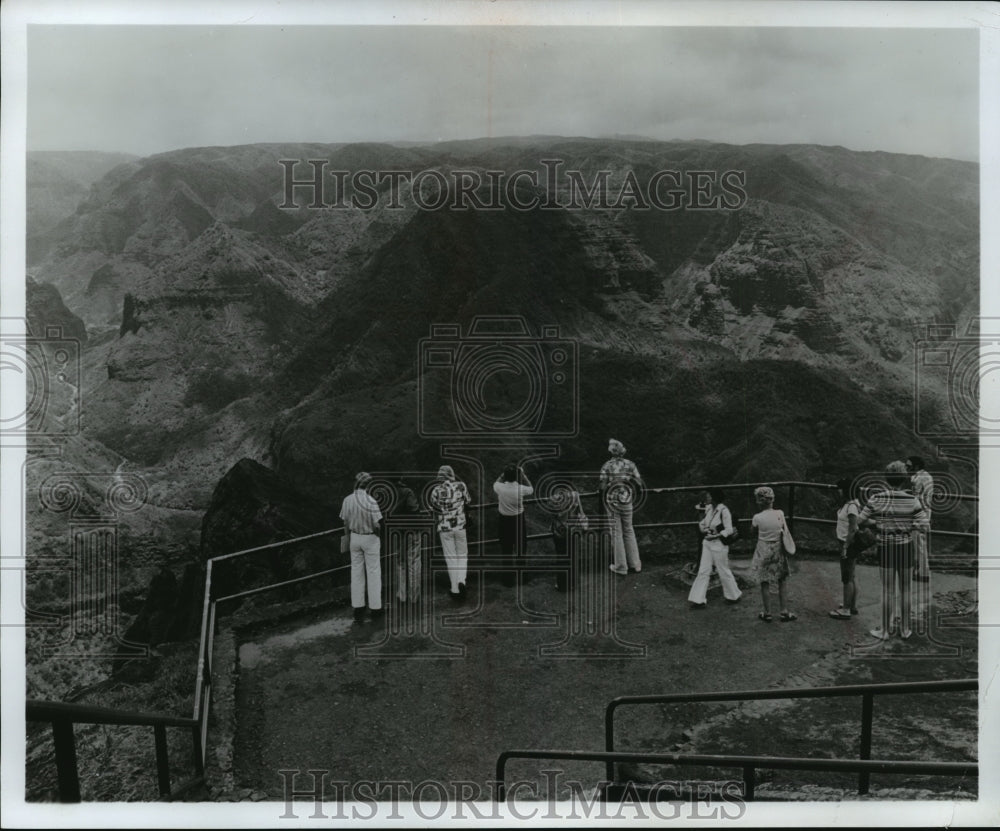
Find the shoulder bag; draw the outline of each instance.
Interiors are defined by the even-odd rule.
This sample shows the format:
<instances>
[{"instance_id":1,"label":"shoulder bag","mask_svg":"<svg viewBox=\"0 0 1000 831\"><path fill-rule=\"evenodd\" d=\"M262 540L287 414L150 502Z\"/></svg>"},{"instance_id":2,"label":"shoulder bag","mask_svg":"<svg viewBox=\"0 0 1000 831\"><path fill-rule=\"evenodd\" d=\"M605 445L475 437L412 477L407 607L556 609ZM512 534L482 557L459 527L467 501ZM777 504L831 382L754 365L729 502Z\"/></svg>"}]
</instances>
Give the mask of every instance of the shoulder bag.
<instances>
[{"instance_id":1,"label":"shoulder bag","mask_svg":"<svg viewBox=\"0 0 1000 831\"><path fill-rule=\"evenodd\" d=\"M781 512L781 536L783 548L787 554L792 555L796 554L796 544L787 526L783 512Z\"/></svg>"}]
</instances>

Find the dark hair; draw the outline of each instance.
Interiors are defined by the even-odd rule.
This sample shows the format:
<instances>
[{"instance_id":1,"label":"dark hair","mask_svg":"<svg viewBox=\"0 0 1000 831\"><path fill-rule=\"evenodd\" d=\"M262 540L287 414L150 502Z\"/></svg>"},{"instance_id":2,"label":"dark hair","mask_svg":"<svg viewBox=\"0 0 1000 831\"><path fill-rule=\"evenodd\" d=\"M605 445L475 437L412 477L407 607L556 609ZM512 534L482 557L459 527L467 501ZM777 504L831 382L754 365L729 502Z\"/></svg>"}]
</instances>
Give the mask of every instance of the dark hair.
<instances>
[{"instance_id":1,"label":"dark hair","mask_svg":"<svg viewBox=\"0 0 1000 831\"><path fill-rule=\"evenodd\" d=\"M842 478L837 481L836 485L839 490L845 502L852 500L852 488L853 480L848 478Z\"/></svg>"},{"instance_id":2,"label":"dark hair","mask_svg":"<svg viewBox=\"0 0 1000 831\"><path fill-rule=\"evenodd\" d=\"M502 470L502 477L504 481L511 482L516 481L518 477L517 474L517 469L515 465L509 464Z\"/></svg>"},{"instance_id":3,"label":"dark hair","mask_svg":"<svg viewBox=\"0 0 1000 831\"><path fill-rule=\"evenodd\" d=\"M713 504L718 505L723 503L725 499L725 494L723 490L718 488L709 488L708 492L712 498Z\"/></svg>"},{"instance_id":4,"label":"dark hair","mask_svg":"<svg viewBox=\"0 0 1000 831\"><path fill-rule=\"evenodd\" d=\"M925 467L925 462L921 457L917 456L910 456L906 459L914 469L919 471Z\"/></svg>"}]
</instances>

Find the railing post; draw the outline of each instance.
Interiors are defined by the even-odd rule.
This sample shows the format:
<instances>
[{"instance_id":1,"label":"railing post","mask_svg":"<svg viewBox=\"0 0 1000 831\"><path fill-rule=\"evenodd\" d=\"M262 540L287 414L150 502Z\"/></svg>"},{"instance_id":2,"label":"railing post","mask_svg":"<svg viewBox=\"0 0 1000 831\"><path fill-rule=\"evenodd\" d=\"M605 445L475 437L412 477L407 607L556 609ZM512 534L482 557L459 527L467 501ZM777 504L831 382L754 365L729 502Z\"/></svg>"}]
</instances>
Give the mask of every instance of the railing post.
<instances>
[{"instance_id":1,"label":"railing post","mask_svg":"<svg viewBox=\"0 0 1000 831\"><path fill-rule=\"evenodd\" d=\"M607 705L605 715L605 750L608 752L614 752L614 716L616 705L614 700ZM610 760L606 762L606 777L609 783L615 782L616 771L614 762Z\"/></svg>"},{"instance_id":2,"label":"railing post","mask_svg":"<svg viewBox=\"0 0 1000 831\"><path fill-rule=\"evenodd\" d=\"M204 776L204 759L202 751L201 734L201 727L200 723L196 723L192 728L194 766L197 776Z\"/></svg>"},{"instance_id":3,"label":"railing post","mask_svg":"<svg viewBox=\"0 0 1000 831\"><path fill-rule=\"evenodd\" d=\"M746 765L743 769L744 783L744 799L747 801L754 801L755 797L755 767Z\"/></svg>"},{"instance_id":4,"label":"railing post","mask_svg":"<svg viewBox=\"0 0 1000 831\"><path fill-rule=\"evenodd\" d=\"M501 753L498 757L496 765L495 796L495 802L502 803L505 799L505 770L507 757L507 753Z\"/></svg>"},{"instance_id":5,"label":"railing post","mask_svg":"<svg viewBox=\"0 0 1000 831\"><path fill-rule=\"evenodd\" d=\"M860 760L871 760L871 748L874 694L866 691L862 696L862 721L860 743ZM859 786L858 791L859 795L869 794L869 783L870 775L868 771L862 771L859 775Z\"/></svg>"},{"instance_id":6,"label":"railing post","mask_svg":"<svg viewBox=\"0 0 1000 831\"><path fill-rule=\"evenodd\" d=\"M788 520L788 531L794 535L795 511L795 483L791 482L789 485Z\"/></svg>"},{"instance_id":7,"label":"railing post","mask_svg":"<svg viewBox=\"0 0 1000 831\"><path fill-rule=\"evenodd\" d=\"M170 796L170 777L168 755L166 737L166 727L162 724L154 724L155 750L159 792L161 796L166 797Z\"/></svg>"},{"instance_id":8,"label":"railing post","mask_svg":"<svg viewBox=\"0 0 1000 831\"><path fill-rule=\"evenodd\" d=\"M73 722L61 718L52 722L59 795L60 801L66 803L76 803L81 801L75 746L75 739L73 729Z\"/></svg>"}]
</instances>

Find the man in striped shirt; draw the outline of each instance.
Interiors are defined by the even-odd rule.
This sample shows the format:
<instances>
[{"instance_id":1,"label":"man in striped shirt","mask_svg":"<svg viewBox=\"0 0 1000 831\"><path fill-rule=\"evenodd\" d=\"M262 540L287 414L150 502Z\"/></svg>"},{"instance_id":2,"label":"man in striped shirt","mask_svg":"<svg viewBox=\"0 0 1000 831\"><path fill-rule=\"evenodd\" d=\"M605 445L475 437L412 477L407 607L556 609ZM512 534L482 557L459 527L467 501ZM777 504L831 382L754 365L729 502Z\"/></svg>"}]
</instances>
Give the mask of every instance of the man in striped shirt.
<instances>
[{"instance_id":1,"label":"man in striped shirt","mask_svg":"<svg viewBox=\"0 0 1000 831\"><path fill-rule=\"evenodd\" d=\"M879 532L877 550L879 555L882 579L882 625L870 631L877 639L886 640L892 633L891 618L898 592L900 613L900 636L905 639L912 635L910 624L910 600L915 554L914 532L925 532L929 526L929 517L919 499L903 490L909 483L905 462L895 460L887 466L885 479L888 487L872 495L859 514L859 525L875 525Z\"/></svg>"},{"instance_id":2,"label":"man in striped shirt","mask_svg":"<svg viewBox=\"0 0 1000 831\"><path fill-rule=\"evenodd\" d=\"M381 511L375 499L366 491L373 478L369 473L361 472L356 475L354 492L343 500L340 517L344 521L345 533L350 533L351 577L351 600L356 623L363 620L365 612L366 582L368 603L373 618L378 619L382 614L381 591L380 532Z\"/></svg>"}]
</instances>

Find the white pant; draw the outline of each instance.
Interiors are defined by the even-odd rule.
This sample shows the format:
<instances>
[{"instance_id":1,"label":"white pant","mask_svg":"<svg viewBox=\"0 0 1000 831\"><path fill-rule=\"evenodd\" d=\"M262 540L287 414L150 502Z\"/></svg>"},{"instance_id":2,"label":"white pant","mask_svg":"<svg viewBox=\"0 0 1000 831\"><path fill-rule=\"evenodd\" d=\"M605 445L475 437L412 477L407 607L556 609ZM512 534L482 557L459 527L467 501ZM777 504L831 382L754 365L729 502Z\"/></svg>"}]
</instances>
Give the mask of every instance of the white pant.
<instances>
[{"instance_id":1,"label":"white pant","mask_svg":"<svg viewBox=\"0 0 1000 831\"><path fill-rule=\"evenodd\" d=\"M459 583L465 583L467 575L467 541L465 528L447 531L440 531L440 538L444 557L449 573L452 594L459 592Z\"/></svg>"},{"instance_id":2,"label":"white pant","mask_svg":"<svg viewBox=\"0 0 1000 831\"><path fill-rule=\"evenodd\" d=\"M367 585L368 607L373 611L381 609L381 584L380 537L376 534L359 534L352 531L350 539L351 569L351 605L356 609L365 607L366 581L367 575Z\"/></svg>"},{"instance_id":3,"label":"white pant","mask_svg":"<svg viewBox=\"0 0 1000 831\"><path fill-rule=\"evenodd\" d=\"M641 563L637 545L636 535L633 526L633 509L631 504L616 504L607 511L611 521L614 564L614 570L619 573L625 574L628 568L641 569Z\"/></svg>"},{"instance_id":4,"label":"white pant","mask_svg":"<svg viewBox=\"0 0 1000 831\"><path fill-rule=\"evenodd\" d=\"M725 598L729 600L737 600L742 594L729 567L728 556L728 547L715 540L704 540L699 570L688 597L689 602L700 604L706 602L707 591L713 566L718 571Z\"/></svg>"}]
</instances>

